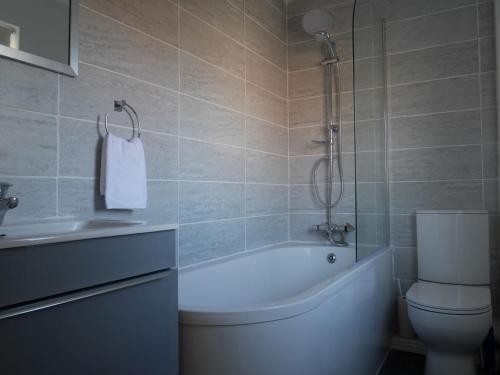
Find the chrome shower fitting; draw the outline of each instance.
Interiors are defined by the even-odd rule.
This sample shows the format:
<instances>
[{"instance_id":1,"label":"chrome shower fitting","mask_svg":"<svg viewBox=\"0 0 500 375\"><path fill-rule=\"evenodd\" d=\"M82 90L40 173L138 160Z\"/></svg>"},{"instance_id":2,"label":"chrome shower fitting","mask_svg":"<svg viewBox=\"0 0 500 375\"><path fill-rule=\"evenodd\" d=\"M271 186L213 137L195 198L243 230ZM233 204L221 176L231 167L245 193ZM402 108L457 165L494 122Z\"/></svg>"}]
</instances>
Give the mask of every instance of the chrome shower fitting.
<instances>
[{"instance_id":1,"label":"chrome shower fitting","mask_svg":"<svg viewBox=\"0 0 500 375\"><path fill-rule=\"evenodd\" d=\"M342 225L334 224L330 226L326 223L320 225L316 225L316 230L324 235L332 245L340 247L345 247L349 245L346 239L346 235L350 232L354 232L355 228L352 224L346 223Z\"/></svg>"},{"instance_id":2,"label":"chrome shower fitting","mask_svg":"<svg viewBox=\"0 0 500 375\"><path fill-rule=\"evenodd\" d=\"M6 197L7 192L8 190L12 185L8 183L0 183L0 225L2 225L4 220L4 218L7 212L8 211L17 207L19 202L18 198L16 197Z\"/></svg>"}]
</instances>

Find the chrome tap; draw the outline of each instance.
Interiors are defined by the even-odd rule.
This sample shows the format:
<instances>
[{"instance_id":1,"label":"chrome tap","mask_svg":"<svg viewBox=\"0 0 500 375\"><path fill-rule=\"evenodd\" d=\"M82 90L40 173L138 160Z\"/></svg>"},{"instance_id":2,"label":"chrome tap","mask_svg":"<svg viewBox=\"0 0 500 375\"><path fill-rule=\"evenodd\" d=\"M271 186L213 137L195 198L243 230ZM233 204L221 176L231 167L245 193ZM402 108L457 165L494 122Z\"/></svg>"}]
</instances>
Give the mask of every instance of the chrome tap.
<instances>
[{"instance_id":1,"label":"chrome tap","mask_svg":"<svg viewBox=\"0 0 500 375\"><path fill-rule=\"evenodd\" d=\"M322 232L323 234L328 240L332 245L339 247L345 247L350 244L346 241L346 234L355 230L354 226L352 224L348 223L342 225L334 224L330 226L326 223L324 224L316 225L315 227L317 231Z\"/></svg>"},{"instance_id":2,"label":"chrome tap","mask_svg":"<svg viewBox=\"0 0 500 375\"><path fill-rule=\"evenodd\" d=\"M12 185L8 183L4 183L0 182L0 225L2 224L5 216L8 210L13 209L18 206L19 201L17 197L6 197L7 192L8 190Z\"/></svg>"}]
</instances>

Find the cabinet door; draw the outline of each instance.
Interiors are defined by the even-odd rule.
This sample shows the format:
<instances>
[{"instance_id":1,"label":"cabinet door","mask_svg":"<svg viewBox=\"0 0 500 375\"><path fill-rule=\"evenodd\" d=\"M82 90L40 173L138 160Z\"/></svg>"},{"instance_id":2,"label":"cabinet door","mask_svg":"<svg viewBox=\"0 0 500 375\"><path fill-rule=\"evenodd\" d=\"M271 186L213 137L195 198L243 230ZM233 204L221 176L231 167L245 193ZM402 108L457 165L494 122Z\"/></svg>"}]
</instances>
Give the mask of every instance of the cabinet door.
<instances>
[{"instance_id":1,"label":"cabinet door","mask_svg":"<svg viewBox=\"0 0 500 375\"><path fill-rule=\"evenodd\" d=\"M178 323L177 294L177 270L170 270L71 294L5 311L0 312L0 373L14 375L51 374L149 374L174 375L178 373Z\"/></svg>"}]
</instances>

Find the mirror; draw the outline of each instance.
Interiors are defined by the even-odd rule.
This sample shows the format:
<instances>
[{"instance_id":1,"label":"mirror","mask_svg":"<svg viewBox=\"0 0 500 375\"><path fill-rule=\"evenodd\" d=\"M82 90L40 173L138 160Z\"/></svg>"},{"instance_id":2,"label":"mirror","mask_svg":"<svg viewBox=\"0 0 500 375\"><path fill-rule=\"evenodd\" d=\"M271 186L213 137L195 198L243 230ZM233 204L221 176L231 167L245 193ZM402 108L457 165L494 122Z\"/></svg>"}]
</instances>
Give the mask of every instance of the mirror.
<instances>
[{"instance_id":1,"label":"mirror","mask_svg":"<svg viewBox=\"0 0 500 375\"><path fill-rule=\"evenodd\" d=\"M78 72L78 34L77 30L78 24L78 0L0 0L0 55L15 60L71 76L76 76Z\"/></svg>"}]
</instances>

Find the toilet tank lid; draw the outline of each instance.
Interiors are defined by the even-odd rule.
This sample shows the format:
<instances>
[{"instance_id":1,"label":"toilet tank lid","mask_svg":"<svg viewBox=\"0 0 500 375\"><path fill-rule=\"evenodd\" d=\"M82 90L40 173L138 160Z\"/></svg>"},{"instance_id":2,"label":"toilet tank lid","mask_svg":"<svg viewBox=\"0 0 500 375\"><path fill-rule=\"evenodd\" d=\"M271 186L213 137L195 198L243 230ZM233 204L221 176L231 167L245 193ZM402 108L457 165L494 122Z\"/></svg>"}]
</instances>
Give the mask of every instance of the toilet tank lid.
<instances>
[{"instance_id":1,"label":"toilet tank lid","mask_svg":"<svg viewBox=\"0 0 500 375\"><path fill-rule=\"evenodd\" d=\"M416 213L419 214L488 214L488 210L417 210Z\"/></svg>"},{"instance_id":2,"label":"toilet tank lid","mask_svg":"<svg viewBox=\"0 0 500 375\"><path fill-rule=\"evenodd\" d=\"M491 305L491 298L489 286L468 286L462 285L444 284L422 281L418 281L408 290L406 297L408 301L421 306L437 309L456 311L472 311L484 309Z\"/></svg>"}]
</instances>

